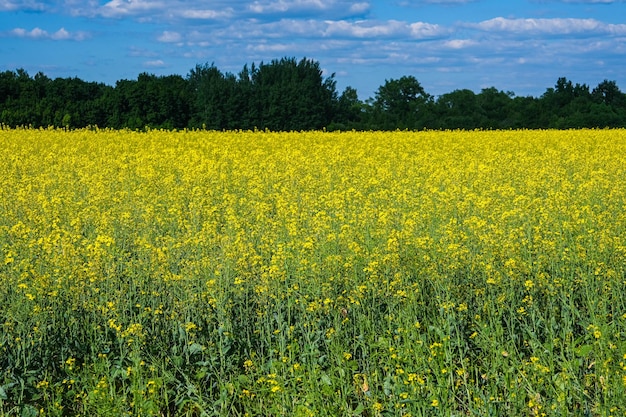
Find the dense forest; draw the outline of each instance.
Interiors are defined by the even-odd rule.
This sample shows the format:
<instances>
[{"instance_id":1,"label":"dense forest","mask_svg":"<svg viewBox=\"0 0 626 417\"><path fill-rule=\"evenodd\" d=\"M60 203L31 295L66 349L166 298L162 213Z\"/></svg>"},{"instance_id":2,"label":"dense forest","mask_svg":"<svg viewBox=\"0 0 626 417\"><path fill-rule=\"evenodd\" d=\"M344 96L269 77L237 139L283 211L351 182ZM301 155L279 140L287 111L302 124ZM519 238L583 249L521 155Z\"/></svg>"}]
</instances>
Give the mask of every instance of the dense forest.
<instances>
[{"instance_id":1,"label":"dense forest","mask_svg":"<svg viewBox=\"0 0 626 417\"><path fill-rule=\"evenodd\" d=\"M72 78L50 78L40 72L32 77L22 69L0 73L0 124L12 127L20 126L80 128L90 126L137 129L154 128L176 129L199 128L220 130L243 129L264 129L290 131L320 129L339 130L452 129L472 129L626 127L626 94L622 93L614 81L603 80L594 88L560 78L539 97L520 96L491 87L476 93L465 88L435 97L427 93L414 75L388 80L376 90L374 97L361 101L356 90L348 86L340 95L337 91L334 75L325 78L318 62L308 59L283 58L266 63L247 65L237 74L222 72L213 64L196 65L185 77L178 75L158 76L145 73L139 74L136 80L119 80L114 86Z\"/></svg>"}]
</instances>

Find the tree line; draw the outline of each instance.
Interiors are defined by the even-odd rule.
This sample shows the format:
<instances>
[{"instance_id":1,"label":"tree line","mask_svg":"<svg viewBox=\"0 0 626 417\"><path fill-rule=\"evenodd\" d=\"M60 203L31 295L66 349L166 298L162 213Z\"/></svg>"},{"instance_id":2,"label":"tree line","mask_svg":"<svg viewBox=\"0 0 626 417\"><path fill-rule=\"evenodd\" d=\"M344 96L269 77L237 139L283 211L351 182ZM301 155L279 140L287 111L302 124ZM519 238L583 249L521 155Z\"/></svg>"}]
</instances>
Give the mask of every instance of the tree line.
<instances>
[{"instance_id":1,"label":"tree line","mask_svg":"<svg viewBox=\"0 0 626 417\"><path fill-rule=\"evenodd\" d=\"M467 89L459 89L436 97L427 93L414 75L387 80L376 91L374 97L361 101L355 88L348 87L339 95L334 74L325 78L319 63L309 59L284 58L266 63L247 65L237 74L221 71L213 64L196 65L185 77L178 75L158 76L146 73L139 74L136 80L118 80L114 86L72 78L50 78L40 72L31 77L24 69L0 72L0 124L12 127L20 126L81 128L90 126L137 129L149 128L234 130L265 129L280 131L326 129L330 130L473 129L626 127L626 94L621 92L615 81L604 80L592 89L586 84L575 84L563 77L539 97L520 96L491 87L476 93Z\"/></svg>"}]
</instances>

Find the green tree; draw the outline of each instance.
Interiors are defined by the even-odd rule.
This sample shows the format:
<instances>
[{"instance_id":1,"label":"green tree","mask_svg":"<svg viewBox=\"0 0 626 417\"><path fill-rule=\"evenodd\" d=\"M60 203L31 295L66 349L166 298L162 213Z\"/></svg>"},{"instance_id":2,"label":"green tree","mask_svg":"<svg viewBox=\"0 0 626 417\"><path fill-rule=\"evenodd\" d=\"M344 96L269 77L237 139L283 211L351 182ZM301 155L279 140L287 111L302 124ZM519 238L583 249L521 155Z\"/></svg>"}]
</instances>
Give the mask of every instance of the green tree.
<instances>
[{"instance_id":1,"label":"green tree","mask_svg":"<svg viewBox=\"0 0 626 417\"><path fill-rule=\"evenodd\" d=\"M622 93L615 81L603 80L591 93L594 104L591 110L594 116L593 117L596 122L598 127L622 127L626 126L626 94Z\"/></svg>"},{"instance_id":2,"label":"green tree","mask_svg":"<svg viewBox=\"0 0 626 417\"><path fill-rule=\"evenodd\" d=\"M478 99L476 95L473 91L466 89L460 89L439 96L436 102L436 111L441 124L436 127L450 129L473 129L479 127L483 124L479 112Z\"/></svg>"},{"instance_id":3,"label":"green tree","mask_svg":"<svg viewBox=\"0 0 626 417\"><path fill-rule=\"evenodd\" d=\"M426 118L426 114L433 100L432 96L428 95L416 78L412 76L404 76L399 79L386 80L384 85L380 86L375 94L373 105L374 117L374 123L379 125L383 129L412 129L425 127L423 122Z\"/></svg>"},{"instance_id":4,"label":"green tree","mask_svg":"<svg viewBox=\"0 0 626 417\"><path fill-rule=\"evenodd\" d=\"M192 107L191 125L195 127L204 127L208 129L224 129L236 127L236 122L241 114L235 105L237 93L237 84L235 76L229 73L224 74L213 64L197 65L187 76L191 93Z\"/></svg>"},{"instance_id":5,"label":"green tree","mask_svg":"<svg viewBox=\"0 0 626 417\"><path fill-rule=\"evenodd\" d=\"M187 127L189 122L190 114L190 96L187 81L179 75L159 76L146 73L140 73L136 80L121 80L116 83L115 91L102 93L102 100L96 104L107 109L109 115L108 120L108 126L119 128L127 127L133 129L142 129L146 127L175 129Z\"/></svg>"},{"instance_id":6,"label":"green tree","mask_svg":"<svg viewBox=\"0 0 626 417\"><path fill-rule=\"evenodd\" d=\"M362 119L364 111L364 104L359 100L357 90L349 86L347 86L337 100L336 109L333 116L331 125L328 129L335 130L343 130L357 128L361 128Z\"/></svg>"},{"instance_id":7,"label":"green tree","mask_svg":"<svg viewBox=\"0 0 626 417\"><path fill-rule=\"evenodd\" d=\"M482 89L480 94L477 95L477 101L482 117L482 121L479 127L486 128L493 128L502 129L518 127L517 125L519 121L512 109L512 100L514 96L513 92L506 92L498 90L494 87Z\"/></svg>"},{"instance_id":8,"label":"green tree","mask_svg":"<svg viewBox=\"0 0 626 417\"><path fill-rule=\"evenodd\" d=\"M318 62L304 58L298 62L295 58L284 58L280 60L274 60L267 64L261 63L256 71L252 72L253 96L252 104L255 108L254 111L257 116L256 120L258 128L268 128L272 130L303 130L320 129L329 125L332 119L337 100L336 85L334 74L329 77L325 78Z\"/></svg>"},{"instance_id":9,"label":"green tree","mask_svg":"<svg viewBox=\"0 0 626 417\"><path fill-rule=\"evenodd\" d=\"M586 127L590 125L588 116L592 102L592 97L588 86L584 84L574 84L563 76L557 80L554 88L550 88L540 97L542 119L541 122L542 127L561 128L575 128Z\"/></svg>"},{"instance_id":10,"label":"green tree","mask_svg":"<svg viewBox=\"0 0 626 417\"><path fill-rule=\"evenodd\" d=\"M626 104L626 95L621 92L615 81L604 80L600 83L593 89L592 94L594 101L605 104L611 106L615 105L618 106L622 106Z\"/></svg>"}]
</instances>

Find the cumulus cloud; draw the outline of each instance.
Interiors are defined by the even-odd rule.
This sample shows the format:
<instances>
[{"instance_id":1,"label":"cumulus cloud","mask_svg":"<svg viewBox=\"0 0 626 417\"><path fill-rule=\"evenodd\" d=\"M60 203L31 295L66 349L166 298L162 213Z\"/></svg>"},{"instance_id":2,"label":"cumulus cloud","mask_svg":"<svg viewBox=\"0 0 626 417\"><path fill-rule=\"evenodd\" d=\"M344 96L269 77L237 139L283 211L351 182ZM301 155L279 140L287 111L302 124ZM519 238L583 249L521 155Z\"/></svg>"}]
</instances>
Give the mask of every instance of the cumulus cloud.
<instances>
[{"instance_id":1,"label":"cumulus cloud","mask_svg":"<svg viewBox=\"0 0 626 417\"><path fill-rule=\"evenodd\" d=\"M250 2L243 2L241 9L235 9L243 11L238 16L247 16L264 20L270 19L296 17L300 18L325 19L341 19L363 17L367 15L371 7L369 1L325 0L258 0Z\"/></svg>"},{"instance_id":2,"label":"cumulus cloud","mask_svg":"<svg viewBox=\"0 0 626 417\"><path fill-rule=\"evenodd\" d=\"M36 27L29 31L23 28L15 28L9 32L9 35L14 37L36 39L61 40L72 40L79 41L89 38L89 33L80 31L72 33L68 32L64 27L55 32L51 33L38 27Z\"/></svg>"},{"instance_id":3,"label":"cumulus cloud","mask_svg":"<svg viewBox=\"0 0 626 417\"><path fill-rule=\"evenodd\" d=\"M297 45L285 43L261 43L259 44L251 44L247 46L246 50L253 52L259 52L266 53L268 52L273 54L278 53L282 53L293 50L299 46Z\"/></svg>"},{"instance_id":4,"label":"cumulus cloud","mask_svg":"<svg viewBox=\"0 0 626 417\"><path fill-rule=\"evenodd\" d=\"M337 36L359 38L404 37L419 39L436 37L444 34L445 30L438 25L421 22L410 23L394 20L383 21L379 22L373 21L361 21L353 22L341 20L339 21L325 21L326 27L324 32L324 36Z\"/></svg>"},{"instance_id":5,"label":"cumulus cloud","mask_svg":"<svg viewBox=\"0 0 626 417\"><path fill-rule=\"evenodd\" d=\"M293 19L282 19L276 22L266 23L260 23L255 27L250 27L250 31L247 36L251 35L256 38L264 38L281 37L285 35L296 36L302 38L317 38L322 36L327 26L326 22L310 19L303 20Z\"/></svg>"},{"instance_id":6,"label":"cumulus cloud","mask_svg":"<svg viewBox=\"0 0 626 417\"><path fill-rule=\"evenodd\" d=\"M446 34L448 31L439 25L421 22L417 22L409 25L411 34L413 38L420 38L418 39L436 37Z\"/></svg>"},{"instance_id":7,"label":"cumulus cloud","mask_svg":"<svg viewBox=\"0 0 626 417\"><path fill-rule=\"evenodd\" d=\"M543 19L509 19L501 17L496 17L471 26L481 30L493 32L507 32L521 34L544 34L557 35L580 34L626 34L626 24L607 24L594 19L561 18Z\"/></svg>"},{"instance_id":8,"label":"cumulus cloud","mask_svg":"<svg viewBox=\"0 0 626 417\"><path fill-rule=\"evenodd\" d=\"M327 27L325 31L324 35L329 36L339 36L363 38L370 37L384 37L393 35L397 35L402 32L406 32L407 26L403 22L395 21L382 22L364 21L351 22L342 20L340 21L329 21L331 20L325 22Z\"/></svg>"},{"instance_id":9,"label":"cumulus cloud","mask_svg":"<svg viewBox=\"0 0 626 417\"><path fill-rule=\"evenodd\" d=\"M203 9L184 9L180 11L174 13L181 17L187 19L211 20L218 19L224 19L229 18L234 16L234 10L231 8L227 8L223 10Z\"/></svg>"},{"instance_id":10,"label":"cumulus cloud","mask_svg":"<svg viewBox=\"0 0 626 417\"><path fill-rule=\"evenodd\" d=\"M278 15L282 17L295 16L306 17L323 16L327 18L337 15L343 18L364 15L371 7L369 1L329 0L201 0L196 1L188 0L110 0L102 4L95 0L64 0L65 5L69 10L69 14L83 16L99 16L107 18L117 18L130 17L148 21L170 21L174 19L213 20L221 20L233 18L241 19L251 17L262 19L268 19ZM0 0L0 11L3 7L13 7L13 0Z\"/></svg>"},{"instance_id":11,"label":"cumulus cloud","mask_svg":"<svg viewBox=\"0 0 626 417\"><path fill-rule=\"evenodd\" d=\"M171 43L176 43L181 41L183 37L180 33L173 31L165 31L156 39L160 42Z\"/></svg>"},{"instance_id":12,"label":"cumulus cloud","mask_svg":"<svg viewBox=\"0 0 626 417\"><path fill-rule=\"evenodd\" d=\"M353 13L359 14L368 11L370 8L370 4L366 2L359 2L351 5L349 10Z\"/></svg>"},{"instance_id":13,"label":"cumulus cloud","mask_svg":"<svg viewBox=\"0 0 626 417\"><path fill-rule=\"evenodd\" d=\"M287 12L291 10L325 10L332 7L337 1L306 0L280 0L260 1L258 0L247 6L249 10L255 13L266 13Z\"/></svg>"},{"instance_id":14,"label":"cumulus cloud","mask_svg":"<svg viewBox=\"0 0 626 417\"><path fill-rule=\"evenodd\" d=\"M45 4L37 1L28 0L24 1L0 0L0 12L5 11L27 10L30 11L42 11L46 9Z\"/></svg>"},{"instance_id":15,"label":"cumulus cloud","mask_svg":"<svg viewBox=\"0 0 626 417\"><path fill-rule=\"evenodd\" d=\"M463 49L465 48L474 46L478 44L478 42L474 40L470 39L453 39L445 41L444 41L442 45L447 48L454 49Z\"/></svg>"},{"instance_id":16,"label":"cumulus cloud","mask_svg":"<svg viewBox=\"0 0 626 417\"><path fill-rule=\"evenodd\" d=\"M163 60L157 59L158 60L154 60L146 61L143 63L144 67L151 68L162 68L166 66L165 62Z\"/></svg>"},{"instance_id":17,"label":"cumulus cloud","mask_svg":"<svg viewBox=\"0 0 626 417\"><path fill-rule=\"evenodd\" d=\"M206 38L218 39L223 41L229 39L236 40L240 42L287 38L295 40L315 40L319 42L323 39L333 39L337 41L346 41L353 40L358 42L377 39L398 40L432 39L446 35L450 30L438 25L421 22L413 23L395 20L377 21L360 20L356 21L346 20L329 20L301 19L289 18L271 22L253 21L246 21L244 25L237 23L226 27L213 29L210 33L195 31L191 32L187 35L187 39L196 39L200 36Z\"/></svg>"},{"instance_id":18,"label":"cumulus cloud","mask_svg":"<svg viewBox=\"0 0 626 417\"><path fill-rule=\"evenodd\" d=\"M13 2L4 0L3 0L1 1L0 2L0 11L12 11L17 9L18 7L18 5Z\"/></svg>"},{"instance_id":19,"label":"cumulus cloud","mask_svg":"<svg viewBox=\"0 0 626 417\"><path fill-rule=\"evenodd\" d=\"M111 0L99 8L96 13L102 16L115 18L133 15L144 14L164 9L167 4L159 1L141 0Z\"/></svg>"}]
</instances>

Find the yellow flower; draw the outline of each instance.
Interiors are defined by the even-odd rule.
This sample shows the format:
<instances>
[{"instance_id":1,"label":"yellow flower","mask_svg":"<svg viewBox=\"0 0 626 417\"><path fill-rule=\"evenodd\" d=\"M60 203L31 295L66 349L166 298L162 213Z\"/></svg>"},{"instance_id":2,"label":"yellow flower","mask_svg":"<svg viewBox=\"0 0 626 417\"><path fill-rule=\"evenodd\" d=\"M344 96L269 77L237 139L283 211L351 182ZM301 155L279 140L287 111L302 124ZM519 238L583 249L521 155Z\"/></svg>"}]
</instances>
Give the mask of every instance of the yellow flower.
<instances>
[{"instance_id":1,"label":"yellow flower","mask_svg":"<svg viewBox=\"0 0 626 417\"><path fill-rule=\"evenodd\" d=\"M65 363L70 371L71 370L73 369L75 365L76 359L72 357L69 357L65 362Z\"/></svg>"},{"instance_id":2,"label":"yellow flower","mask_svg":"<svg viewBox=\"0 0 626 417\"><path fill-rule=\"evenodd\" d=\"M48 387L49 386L49 382L46 380L42 380L36 384L36 388L40 389L44 389Z\"/></svg>"}]
</instances>

